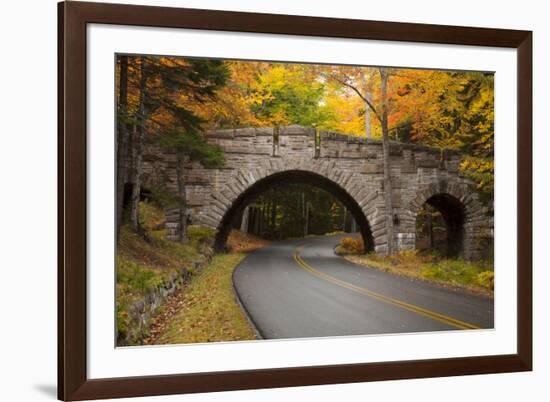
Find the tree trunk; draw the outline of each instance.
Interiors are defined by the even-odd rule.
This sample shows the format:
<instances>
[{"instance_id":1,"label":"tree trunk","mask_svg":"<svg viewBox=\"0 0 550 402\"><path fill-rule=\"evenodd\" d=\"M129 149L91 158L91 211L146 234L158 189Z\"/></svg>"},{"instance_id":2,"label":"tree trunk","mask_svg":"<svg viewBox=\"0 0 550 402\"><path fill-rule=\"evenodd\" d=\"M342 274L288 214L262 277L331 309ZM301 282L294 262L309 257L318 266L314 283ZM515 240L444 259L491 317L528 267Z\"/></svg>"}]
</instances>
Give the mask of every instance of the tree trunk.
<instances>
[{"instance_id":1,"label":"tree trunk","mask_svg":"<svg viewBox=\"0 0 550 402\"><path fill-rule=\"evenodd\" d=\"M304 230L305 236L307 236L309 232L309 209L310 205L309 202L306 202L305 209L305 225Z\"/></svg>"},{"instance_id":2,"label":"tree trunk","mask_svg":"<svg viewBox=\"0 0 550 402\"><path fill-rule=\"evenodd\" d=\"M365 132L366 138L370 138L372 137L371 128L371 111L370 107L366 101L365 104ZM367 87L368 83L366 72L363 72L362 77L363 84L364 90L364 97L370 101L371 99L371 95Z\"/></svg>"},{"instance_id":3,"label":"tree trunk","mask_svg":"<svg viewBox=\"0 0 550 402\"><path fill-rule=\"evenodd\" d=\"M383 140L383 147L384 195L384 200L386 219L387 245L387 255L390 255L394 253L394 232L393 219L392 196L392 189L390 163L390 149L388 123L387 94L388 72L386 68L380 68L379 70L381 78L381 100L382 112L381 121Z\"/></svg>"},{"instance_id":4,"label":"tree trunk","mask_svg":"<svg viewBox=\"0 0 550 402\"><path fill-rule=\"evenodd\" d=\"M371 123L370 106L369 108L367 104L366 106L365 113L365 126L366 138L372 138L371 129ZM365 94L366 96L369 95L370 97L370 94Z\"/></svg>"},{"instance_id":5,"label":"tree trunk","mask_svg":"<svg viewBox=\"0 0 550 402\"><path fill-rule=\"evenodd\" d=\"M128 56L121 56L120 61L119 84L118 114L117 119L117 130L116 149L117 161L116 206L116 238L118 239L120 228L122 222L124 195L124 186L126 178L127 166L126 153L127 155L127 119L128 91Z\"/></svg>"},{"instance_id":6,"label":"tree trunk","mask_svg":"<svg viewBox=\"0 0 550 402\"><path fill-rule=\"evenodd\" d=\"M302 224L304 238L306 235L306 212L305 199L305 195L303 191L301 194L301 206Z\"/></svg>"},{"instance_id":7,"label":"tree trunk","mask_svg":"<svg viewBox=\"0 0 550 402\"><path fill-rule=\"evenodd\" d=\"M432 211L428 208L426 208L427 213L426 215L426 219L428 235L429 246L433 251L434 245L433 226L432 215Z\"/></svg>"},{"instance_id":8,"label":"tree trunk","mask_svg":"<svg viewBox=\"0 0 550 402\"><path fill-rule=\"evenodd\" d=\"M133 175L133 183L131 199L131 211L130 216L132 229L136 232L140 232L139 213L139 206L141 187L143 140L145 130L146 110L145 106L146 90L146 83L147 79L146 70L146 59L141 56L141 68L139 104L138 111L139 114L136 125L134 125L134 133L132 145Z\"/></svg>"},{"instance_id":9,"label":"tree trunk","mask_svg":"<svg viewBox=\"0 0 550 402\"><path fill-rule=\"evenodd\" d=\"M342 209L344 210L343 217L343 224L342 231L345 232L346 232L346 228L347 212L347 208L345 207Z\"/></svg>"},{"instance_id":10,"label":"tree trunk","mask_svg":"<svg viewBox=\"0 0 550 402\"><path fill-rule=\"evenodd\" d=\"M182 152L177 152L177 157L176 170L178 189L179 213L179 224L178 241L185 244L188 240L187 231L187 219L186 196L184 177L183 173L184 167L184 157Z\"/></svg>"},{"instance_id":11,"label":"tree trunk","mask_svg":"<svg viewBox=\"0 0 550 402\"><path fill-rule=\"evenodd\" d=\"M246 206L243 212L243 214L241 222L241 226L240 228L241 232L248 233L249 219L249 212L250 214L249 206Z\"/></svg>"},{"instance_id":12,"label":"tree trunk","mask_svg":"<svg viewBox=\"0 0 550 402\"><path fill-rule=\"evenodd\" d=\"M259 224L258 233L261 237L263 234L264 225L265 211L265 203L262 202L259 208Z\"/></svg>"},{"instance_id":13,"label":"tree trunk","mask_svg":"<svg viewBox=\"0 0 550 402\"><path fill-rule=\"evenodd\" d=\"M255 214L255 234L259 236L260 235L261 225L261 211L259 207L258 206L254 208Z\"/></svg>"},{"instance_id":14,"label":"tree trunk","mask_svg":"<svg viewBox=\"0 0 550 402\"><path fill-rule=\"evenodd\" d=\"M276 227L276 218L277 204L277 200L275 199L275 195L273 195L272 198L271 217L271 225L272 235L274 235Z\"/></svg>"},{"instance_id":15,"label":"tree trunk","mask_svg":"<svg viewBox=\"0 0 550 402\"><path fill-rule=\"evenodd\" d=\"M249 216L248 233L255 234L255 210L253 206L249 206Z\"/></svg>"}]
</instances>

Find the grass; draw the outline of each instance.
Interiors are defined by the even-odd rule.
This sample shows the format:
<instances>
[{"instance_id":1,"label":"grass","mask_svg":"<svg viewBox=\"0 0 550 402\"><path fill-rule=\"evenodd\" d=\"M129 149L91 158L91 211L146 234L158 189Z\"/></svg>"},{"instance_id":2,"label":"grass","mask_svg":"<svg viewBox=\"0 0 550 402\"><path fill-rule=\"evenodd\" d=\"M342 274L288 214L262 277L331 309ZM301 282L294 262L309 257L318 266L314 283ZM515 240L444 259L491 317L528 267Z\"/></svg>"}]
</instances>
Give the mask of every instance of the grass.
<instances>
[{"instance_id":1,"label":"grass","mask_svg":"<svg viewBox=\"0 0 550 402\"><path fill-rule=\"evenodd\" d=\"M393 256L380 256L373 253L365 254L345 254L344 257L350 261L357 264L408 277L420 279L444 285L461 288L491 296L494 290L494 269L492 261L466 261L460 258L446 258L435 253L423 253L413 250L407 250ZM349 252L356 251L353 246L349 246L349 241L339 248Z\"/></svg>"},{"instance_id":2,"label":"grass","mask_svg":"<svg viewBox=\"0 0 550 402\"><path fill-rule=\"evenodd\" d=\"M181 307L166 328L165 332L156 339L156 344L201 343L223 341L250 340L255 339L255 335L235 298L232 283L232 273L245 256L245 253L217 254L208 266L201 271L200 275L194 278L182 294Z\"/></svg>"}]
</instances>

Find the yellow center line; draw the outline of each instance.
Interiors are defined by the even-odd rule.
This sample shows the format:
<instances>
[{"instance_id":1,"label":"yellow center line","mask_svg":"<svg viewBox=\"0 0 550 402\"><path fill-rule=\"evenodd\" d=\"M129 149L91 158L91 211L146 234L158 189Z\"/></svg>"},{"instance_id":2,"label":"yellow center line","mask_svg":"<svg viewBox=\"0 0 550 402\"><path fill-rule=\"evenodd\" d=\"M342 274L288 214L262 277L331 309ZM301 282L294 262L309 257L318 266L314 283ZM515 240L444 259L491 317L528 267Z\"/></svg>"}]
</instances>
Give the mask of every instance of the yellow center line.
<instances>
[{"instance_id":1,"label":"yellow center line","mask_svg":"<svg viewBox=\"0 0 550 402\"><path fill-rule=\"evenodd\" d=\"M294 256L294 259L299 266L307 272L324 280L353 291L386 303L415 313L419 315L427 317L439 322L461 329L480 329L479 327L442 314L437 313L421 307L392 298L352 284L317 270L303 260L299 254L304 247L303 245L296 248Z\"/></svg>"}]
</instances>

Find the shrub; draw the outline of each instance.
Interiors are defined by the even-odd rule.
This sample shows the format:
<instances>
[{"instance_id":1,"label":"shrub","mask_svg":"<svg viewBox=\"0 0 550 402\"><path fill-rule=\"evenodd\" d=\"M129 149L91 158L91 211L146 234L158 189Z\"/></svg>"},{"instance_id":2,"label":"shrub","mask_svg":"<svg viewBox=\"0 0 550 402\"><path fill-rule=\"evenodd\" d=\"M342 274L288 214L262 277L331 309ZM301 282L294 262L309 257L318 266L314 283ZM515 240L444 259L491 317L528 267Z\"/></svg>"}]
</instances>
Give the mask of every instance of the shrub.
<instances>
[{"instance_id":1,"label":"shrub","mask_svg":"<svg viewBox=\"0 0 550 402\"><path fill-rule=\"evenodd\" d=\"M401 250L399 254L401 258L406 260L408 259L412 259L416 258L418 253L417 250L411 249L409 250Z\"/></svg>"},{"instance_id":2,"label":"shrub","mask_svg":"<svg viewBox=\"0 0 550 402\"><path fill-rule=\"evenodd\" d=\"M494 272L492 271L483 271L477 275L477 282L479 285L492 291L494 290Z\"/></svg>"},{"instance_id":3,"label":"shrub","mask_svg":"<svg viewBox=\"0 0 550 402\"><path fill-rule=\"evenodd\" d=\"M162 274L153 269L141 265L134 261L121 257L117 257L117 283L121 286L125 286L133 290L143 294L160 286L163 284L163 279Z\"/></svg>"},{"instance_id":4,"label":"shrub","mask_svg":"<svg viewBox=\"0 0 550 402\"><path fill-rule=\"evenodd\" d=\"M207 227L201 226L197 226L193 225L188 227L187 231L190 241L194 241L198 244L208 244L212 242L214 238L215 234L215 230Z\"/></svg>"},{"instance_id":5,"label":"shrub","mask_svg":"<svg viewBox=\"0 0 550 402\"><path fill-rule=\"evenodd\" d=\"M493 271L488 271L486 266L481 263L467 262L461 259L452 260L444 259L430 264L423 268L421 275L424 278L442 281L453 284L470 286L477 285L492 290L492 283L494 280L494 275Z\"/></svg>"},{"instance_id":6,"label":"shrub","mask_svg":"<svg viewBox=\"0 0 550 402\"><path fill-rule=\"evenodd\" d=\"M158 228L162 226L165 220L165 215L163 210L148 202L141 201L139 205L138 211L140 224L145 232L149 233L153 231L159 230Z\"/></svg>"},{"instance_id":7,"label":"shrub","mask_svg":"<svg viewBox=\"0 0 550 402\"><path fill-rule=\"evenodd\" d=\"M343 237L340 242L338 249L339 252L343 253L362 254L364 251L364 247L363 243L362 238Z\"/></svg>"},{"instance_id":8,"label":"shrub","mask_svg":"<svg viewBox=\"0 0 550 402\"><path fill-rule=\"evenodd\" d=\"M441 267L437 266L438 265L434 265L427 268L424 268L421 273L421 277L425 279L441 280L445 279L445 274Z\"/></svg>"}]
</instances>

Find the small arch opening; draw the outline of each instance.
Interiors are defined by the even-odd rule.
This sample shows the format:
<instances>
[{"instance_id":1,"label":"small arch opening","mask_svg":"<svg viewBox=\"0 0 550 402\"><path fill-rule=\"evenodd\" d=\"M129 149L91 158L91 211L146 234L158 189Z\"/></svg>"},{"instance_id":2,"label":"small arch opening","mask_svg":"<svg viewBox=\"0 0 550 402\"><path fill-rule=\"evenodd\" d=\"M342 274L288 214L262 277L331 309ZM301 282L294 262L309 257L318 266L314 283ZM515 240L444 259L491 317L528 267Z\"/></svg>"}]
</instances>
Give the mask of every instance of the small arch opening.
<instances>
[{"instance_id":1,"label":"small arch opening","mask_svg":"<svg viewBox=\"0 0 550 402\"><path fill-rule=\"evenodd\" d=\"M427 199L418 212L416 220L416 249L426 252L436 252L449 257L456 257L463 254L465 209L460 200L449 194L441 193L434 195Z\"/></svg>"},{"instance_id":2,"label":"small arch opening","mask_svg":"<svg viewBox=\"0 0 550 402\"><path fill-rule=\"evenodd\" d=\"M342 218L341 227L345 229L350 227L355 228L360 232L367 252L374 249L374 243L369 223L358 204L344 188L332 181L316 173L305 171L293 170L273 174L258 181L242 193L233 203L225 214L218 228L215 243L216 250L220 251L225 249L227 238L232 228L248 229L253 226L253 231L264 237L269 236L274 239L281 239L281 234L273 231L275 220L278 219L275 213L276 209L270 208L270 204L275 196L275 202L288 202L288 200L276 199L277 195L283 195L284 191L291 190L293 186L303 186L302 194L319 190L327 193L341 204L342 208L341 213L345 210L346 217ZM306 219L302 219L296 227L300 228L294 233L288 233L284 235L299 237L309 234L320 234L326 231L326 225L320 224L320 220L315 218L316 211L308 204L306 196L299 196L291 201ZM262 205L267 206L263 210L259 206L258 200L263 200ZM325 213L330 214L330 206L327 202Z\"/></svg>"}]
</instances>

